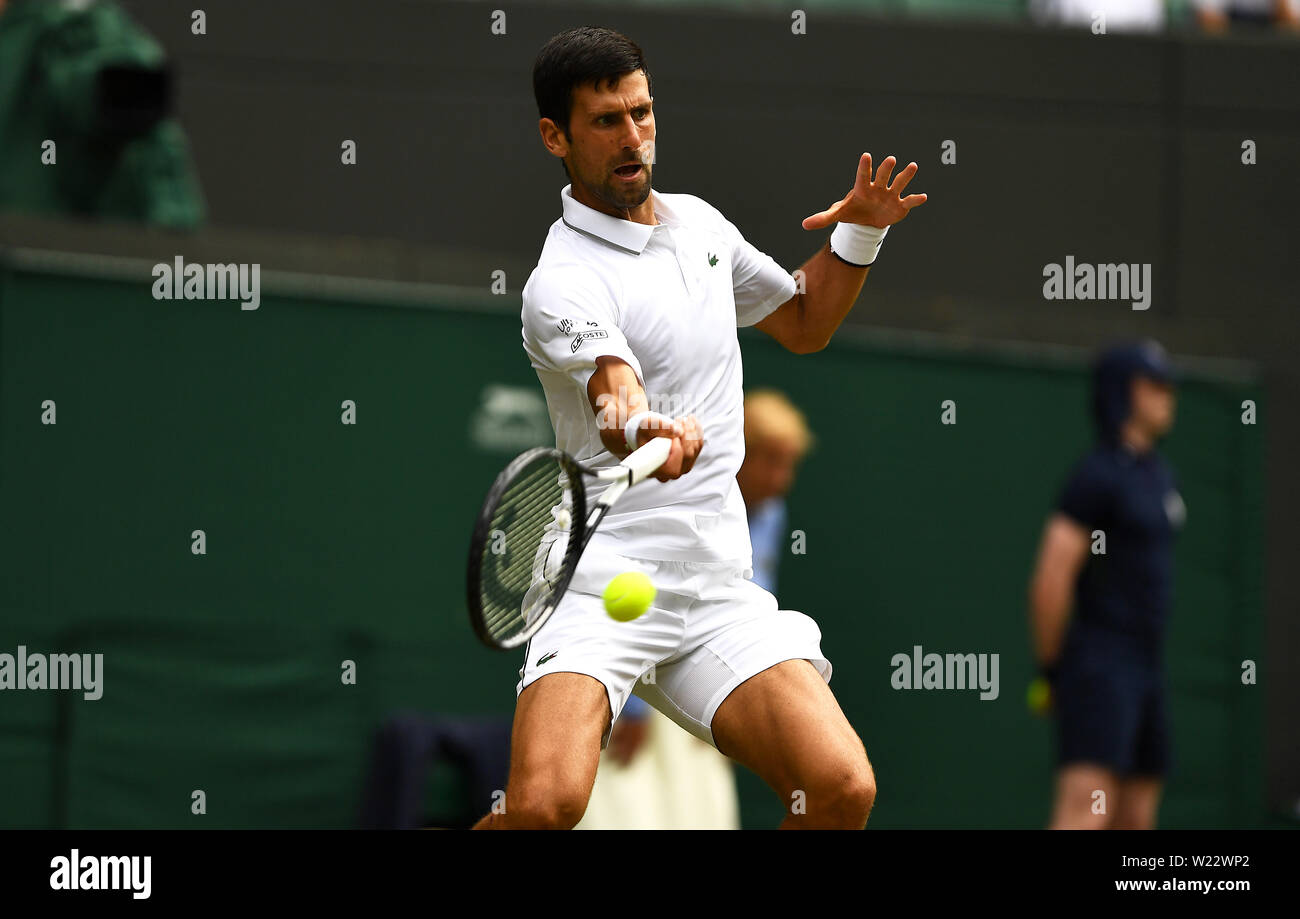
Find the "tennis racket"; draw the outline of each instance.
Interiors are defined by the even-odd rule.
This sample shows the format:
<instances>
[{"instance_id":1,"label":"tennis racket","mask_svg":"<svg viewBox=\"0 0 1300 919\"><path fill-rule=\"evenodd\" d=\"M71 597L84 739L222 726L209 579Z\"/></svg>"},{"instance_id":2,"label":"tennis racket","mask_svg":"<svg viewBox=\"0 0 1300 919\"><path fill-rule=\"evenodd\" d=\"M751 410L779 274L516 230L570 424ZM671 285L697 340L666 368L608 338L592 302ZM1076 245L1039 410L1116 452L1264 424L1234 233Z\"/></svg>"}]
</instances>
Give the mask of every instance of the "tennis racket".
<instances>
[{"instance_id":1,"label":"tennis racket","mask_svg":"<svg viewBox=\"0 0 1300 919\"><path fill-rule=\"evenodd\" d=\"M469 614L475 634L490 648L509 649L524 644L549 618L567 588L583 552L603 517L625 491L655 472L669 458L672 438L656 437L613 467L596 470L586 467L561 450L539 447L519 455L496 478L485 500L472 535L467 568L467 594ZM608 483L590 510L585 478Z\"/></svg>"}]
</instances>

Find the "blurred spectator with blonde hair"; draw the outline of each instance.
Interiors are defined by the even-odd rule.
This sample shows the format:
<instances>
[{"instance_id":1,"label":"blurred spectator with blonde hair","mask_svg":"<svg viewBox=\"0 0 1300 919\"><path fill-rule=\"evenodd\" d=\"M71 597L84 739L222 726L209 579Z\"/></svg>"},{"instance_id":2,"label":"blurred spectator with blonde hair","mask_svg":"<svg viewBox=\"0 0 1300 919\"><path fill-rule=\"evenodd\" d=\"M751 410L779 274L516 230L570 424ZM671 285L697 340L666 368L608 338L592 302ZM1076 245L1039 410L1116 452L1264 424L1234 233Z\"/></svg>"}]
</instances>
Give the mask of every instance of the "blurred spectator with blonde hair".
<instances>
[{"instance_id":1,"label":"blurred spectator with blonde hair","mask_svg":"<svg viewBox=\"0 0 1300 919\"><path fill-rule=\"evenodd\" d=\"M745 458L736 478L747 510L753 555L753 581L775 595L778 564L787 542L785 497L793 484L797 468L813 445L813 437L802 412L781 392L771 389L759 389L748 394L744 402Z\"/></svg>"}]
</instances>

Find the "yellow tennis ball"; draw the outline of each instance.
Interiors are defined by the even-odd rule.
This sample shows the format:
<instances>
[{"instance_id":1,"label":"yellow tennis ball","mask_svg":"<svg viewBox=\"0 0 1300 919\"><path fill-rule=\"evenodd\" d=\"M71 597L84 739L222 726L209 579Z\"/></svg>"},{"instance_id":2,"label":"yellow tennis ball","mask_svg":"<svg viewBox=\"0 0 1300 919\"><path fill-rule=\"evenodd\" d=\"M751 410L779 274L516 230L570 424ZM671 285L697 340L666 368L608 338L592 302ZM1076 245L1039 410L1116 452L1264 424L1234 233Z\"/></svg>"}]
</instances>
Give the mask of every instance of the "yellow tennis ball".
<instances>
[{"instance_id":1,"label":"yellow tennis ball","mask_svg":"<svg viewBox=\"0 0 1300 919\"><path fill-rule=\"evenodd\" d=\"M647 611L655 599L656 590L648 575L638 571L630 571L619 574L610 581L603 593L603 600L606 611L611 618L623 622L633 621Z\"/></svg>"},{"instance_id":2,"label":"yellow tennis ball","mask_svg":"<svg viewBox=\"0 0 1300 919\"><path fill-rule=\"evenodd\" d=\"M1043 715L1048 711L1051 705L1051 692L1050 685L1046 679L1040 676L1030 682L1027 692L1027 701L1028 707L1033 714Z\"/></svg>"}]
</instances>

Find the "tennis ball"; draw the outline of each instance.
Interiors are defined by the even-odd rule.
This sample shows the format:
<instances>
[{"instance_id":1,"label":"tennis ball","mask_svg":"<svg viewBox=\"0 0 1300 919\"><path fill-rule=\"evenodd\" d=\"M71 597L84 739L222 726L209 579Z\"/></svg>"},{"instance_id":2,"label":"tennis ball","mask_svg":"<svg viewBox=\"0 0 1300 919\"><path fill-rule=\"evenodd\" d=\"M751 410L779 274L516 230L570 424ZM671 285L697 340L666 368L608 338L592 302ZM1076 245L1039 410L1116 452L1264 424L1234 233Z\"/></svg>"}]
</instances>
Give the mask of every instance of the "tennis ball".
<instances>
[{"instance_id":1,"label":"tennis ball","mask_svg":"<svg viewBox=\"0 0 1300 919\"><path fill-rule=\"evenodd\" d=\"M648 575L638 571L630 571L619 574L610 581L603 593L603 600L606 611L611 618L623 622L632 621L645 613L655 598L656 590Z\"/></svg>"},{"instance_id":2,"label":"tennis ball","mask_svg":"<svg viewBox=\"0 0 1300 919\"><path fill-rule=\"evenodd\" d=\"M1038 715L1043 715L1049 710L1051 702L1051 692L1050 685L1046 679L1040 676L1030 682L1027 692L1027 704L1031 712Z\"/></svg>"}]
</instances>

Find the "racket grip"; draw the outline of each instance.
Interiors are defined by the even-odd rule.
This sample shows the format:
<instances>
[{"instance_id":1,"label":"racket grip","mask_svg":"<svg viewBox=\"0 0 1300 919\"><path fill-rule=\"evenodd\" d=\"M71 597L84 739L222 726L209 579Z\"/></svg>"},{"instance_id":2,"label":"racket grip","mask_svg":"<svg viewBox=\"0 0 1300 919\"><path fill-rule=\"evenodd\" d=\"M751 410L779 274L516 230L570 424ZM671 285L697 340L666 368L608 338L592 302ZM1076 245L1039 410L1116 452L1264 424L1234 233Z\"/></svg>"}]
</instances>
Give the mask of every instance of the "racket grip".
<instances>
[{"instance_id":1,"label":"racket grip","mask_svg":"<svg viewBox=\"0 0 1300 919\"><path fill-rule=\"evenodd\" d=\"M664 437L655 437L623 460L620 465L631 471L631 484L636 484L655 472L668 459L672 446L672 438Z\"/></svg>"}]
</instances>

